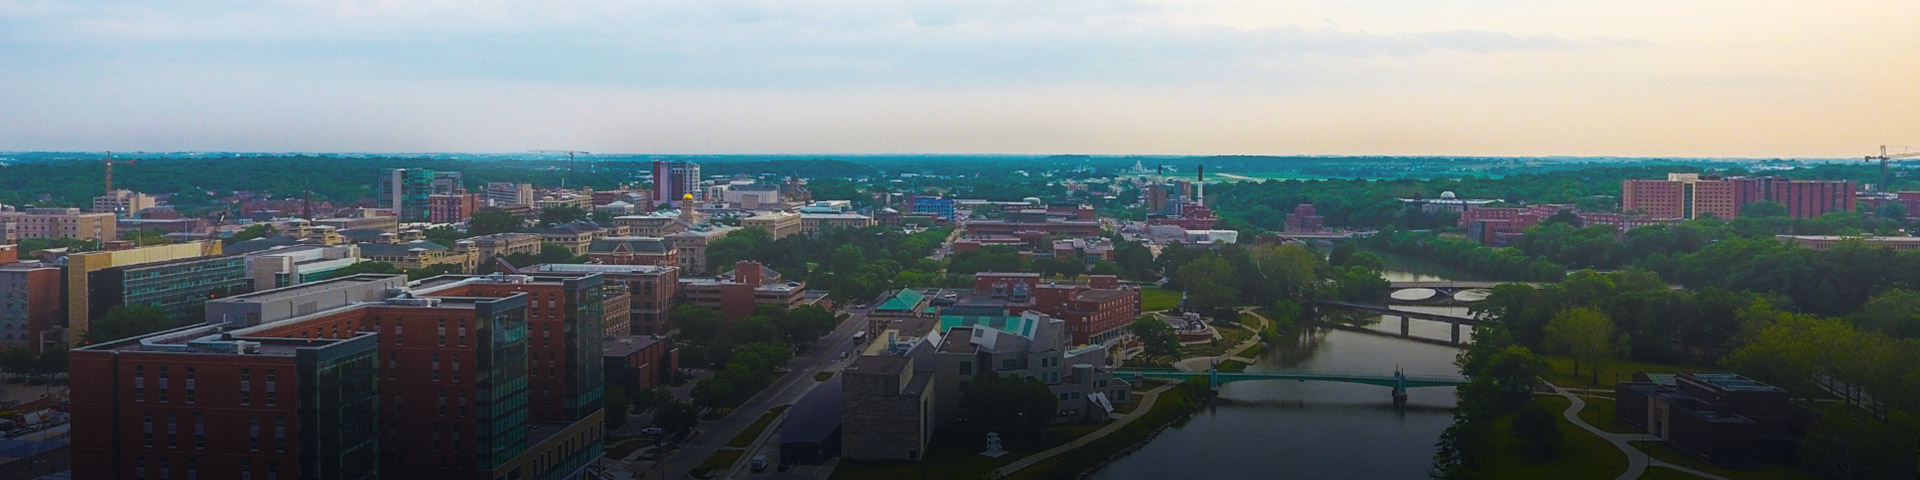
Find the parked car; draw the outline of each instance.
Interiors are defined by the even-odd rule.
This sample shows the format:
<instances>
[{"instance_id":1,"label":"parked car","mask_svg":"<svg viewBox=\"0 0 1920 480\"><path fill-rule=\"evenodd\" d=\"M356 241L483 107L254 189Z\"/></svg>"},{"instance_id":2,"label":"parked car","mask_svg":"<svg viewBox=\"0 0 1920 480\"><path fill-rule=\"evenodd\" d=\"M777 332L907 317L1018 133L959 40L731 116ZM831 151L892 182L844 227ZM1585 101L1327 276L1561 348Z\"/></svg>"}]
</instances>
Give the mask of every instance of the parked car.
<instances>
[{"instance_id":1,"label":"parked car","mask_svg":"<svg viewBox=\"0 0 1920 480\"><path fill-rule=\"evenodd\" d=\"M768 468L769 464L767 457L763 455L757 455L750 460L750 467L752 472L763 472Z\"/></svg>"},{"instance_id":2,"label":"parked car","mask_svg":"<svg viewBox=\"0 0 1920 480\"><path fill-rule=\"evenodd\" d=\"M660 436L664 435L664 430L659 427L648 427L641 430L642 435L656 436Z\"/></svg>"}]
</instances>

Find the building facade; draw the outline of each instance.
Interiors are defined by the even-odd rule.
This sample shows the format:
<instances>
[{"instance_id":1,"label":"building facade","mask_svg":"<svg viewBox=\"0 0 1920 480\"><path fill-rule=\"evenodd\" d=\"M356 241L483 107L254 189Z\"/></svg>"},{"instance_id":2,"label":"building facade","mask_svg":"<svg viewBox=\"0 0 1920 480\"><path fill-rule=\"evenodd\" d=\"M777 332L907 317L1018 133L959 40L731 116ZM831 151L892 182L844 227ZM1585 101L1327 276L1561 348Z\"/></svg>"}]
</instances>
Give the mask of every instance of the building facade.
<instances>
[{"instance_id":1,"label":"building facade","mask_svg":"<svg viewBox=\"0 0 1920 480\"><path fill-rule=\"evenodd\" d=\"M609 237L592 240L585 255L594 263L613 265L647 265L671 267L680 265L678 251L665 239L654 237Z\"/></svg>"},{"instance_id":2,"label":"building facade","mask_svg":"<svg viewBox=\"0 0 1920 480\"><path fill-rule=\"evenodd\" d=\"M779 273L756 262L741 261L736 263L734 270L712 278L681 278L679 286L683 302L695 306L723 311L727 322L731 322L746 318L757 304L772 304L790 310L805 303L805 287L804 283L783 281Z\"/></svg>"},{"instance_id":3,"label":"building facade","mask_svg":"<svg viewBox=\"0 0 1920 480\"><path fill-rule=\"evenodd\" d=\"M24 347L37 354L49 348L62 349L67 347L56 334L55 327L63 321L62 312L61 268L49 264L31 263L0 264L0 305L0 348Z\"/></svg>"},{"instance_id":4,"label":"building facade","mask_svg":"<svg viewBox=\"0 0 1920 480\"><path fill-rule=\"evenodd\" d=\"M479 262L491 262L494 258L517 254L530 254L537 255L540 251L542 239L540 235L529 233L513 232L472 237L460 240L455 245L474 250Z\"/></svg>"},{"instance_id":5,"label":"building facade","mask_svg":"<svg viewBox=\"0 0 1920 480\"><path fill-rule=\"evenodd\" d=\"M128 190L113 190L104 195L93 198L91 212L115 214L120 217L129 218L140 211L159 206L154 196Z\"/></svg>"},{"instance_id":6,"label":"building facade","mask_svg":"<svg viewBox=\"0 0 1920 480\"><path fill-rule=\"evenodd\" d=\"M429 221L429 198L435 191L436 176L434 171L422 169L387 169L382 172L376 183L376 198L379 208L394 209L400 221L413 222Z\"/></svg>"},{"instance_id":7,"label":"building facade","mask_svg":"<svg viewBox=\"0 0 1920 480\"><path fill-rule=\"evenodd\" d=\"M13 223L16 239L56 239L67 238L102 241L118 240L116 216L112 213L84 213L76 208L35 208L22 212L0 212L0 222Z\"/></svg>"},{"instance_id":8,"label":"building facade","mask_svg":"<svg viewBox=\"0 0 1920 480\"><path fill-rule=\"evenodd\" d=\"M1670 375L1635 373L1634 382L1616 383L1616 418L1620 423L1640 429L1685 453L1721 466L1747 468L1759 463L1784 461L1794 458L1799 439L1818 414L1810 409L1792 403L1785 390L1734 374L1684 372Z\"/></svg>"},{"instance_id":9,"label":"building facade","mask_svg":"<svg viewBox=\"0 0 1920 480\"><path fill-rule=\"evenodd\" d=\"M94 290L90 282L94 273L108 268L218 255L222 254L222 243L217 241L198 241L178 244L145 247L122 250L76 253L65 256L67 263L64 273L64 290L66 297L66 320L62 326L67 329L66 340L70 345L79 344L91 320L105 312L96 312L92 310L91 294Z\"/></svg>"},{"instance_id":10,"label":"building facade","mask_svg":"<svg viewBox=\"0 0 1920 480\"><path fill-rule=\"evenodd\" d=\"M685 209L684 200L704 200L704 193L700 188L700 165L685 161L655 161L652 165L652 175L654 183L650 196L655 208L664 205L671 205Z\"/></svg>"},{"instance_id":11,"label":"building facade","mask_svg":"<svg viewBox=\"0 0 1920 480\"><path fill-rule=\"evenodd\" d=\"M801 215L789 212L770 212L753 216L742 220L742 228L760 228L768 232L775 240L792 235L802 233Z\"/></svg>"},{"instance_id":12,"label":"building facade","mask_svg":"<svg viewBox=\"0 0 1920 480\"><path fill-rule=\"evenodd\" d=\"M160 308L177 320L188 320L201 316L201 306L210 299L249 292L252 285L247 278L247 258L242 256L210 256L103 268L89 274L91 320L97 320L115 306L151 306Z\"/></svg>"},{"instance_id":13,"label":"building facade","mask_svg":"<svg viewBox=\"0 0 1920 480\"><path fill-rule=\"evenodd\" d=\"M507 206L531 206L534 201L534 192L531 184L504 182L489 182L485 188L485 199L488 206L498 207Z\"/></svg>"},{"instance_id":14,"label":"building facade","mask_svg":"<svg viewBox=\"0 0 1920 480\"><path fill-rule=\"evenodd\" d=\"M1852 211L1856 204L1856 184L1846 180L1795 180L1778 177L1723 177L1685 173L1670 173L1666 180L1635 179L1622 181L1622 210L1631 213L1640 213L1663 218L1695 219L1710 215L1722 219L1736 218L1747 206L1760 201L1773 201L1781 203L1791 218L1815 218L1827 213Z\"/></svg>"},{"instance_id":15,"label":"building facade","mask_svg":"<svg viewBox=\"0 0 1920 480\"><path fill-rule=\"evenodd\" d=\"M630 297L628 301L630 314L629 329L625 331L612 330L615 335L665 335L671 332L667 314L678 304L679 280L679 269L672 267L625 265L574 264L542 264L520 269L525 273L550 276L556 276L598 274L603 276L608 284L624 286Z\"/></svg>"},{"instance_id":16,"label":"building facade","mask_svg":"<svg viewBox=\"0 0 1920 480\"><path fill-rule=\"evenodd\" d=\"M429 207L429 216L428 221L432 223L462 223L467 221L480 206L480 195L476 194L456 193L458 194L440 194L430 195L428 199Z\"/></svg>"}]
</instances>

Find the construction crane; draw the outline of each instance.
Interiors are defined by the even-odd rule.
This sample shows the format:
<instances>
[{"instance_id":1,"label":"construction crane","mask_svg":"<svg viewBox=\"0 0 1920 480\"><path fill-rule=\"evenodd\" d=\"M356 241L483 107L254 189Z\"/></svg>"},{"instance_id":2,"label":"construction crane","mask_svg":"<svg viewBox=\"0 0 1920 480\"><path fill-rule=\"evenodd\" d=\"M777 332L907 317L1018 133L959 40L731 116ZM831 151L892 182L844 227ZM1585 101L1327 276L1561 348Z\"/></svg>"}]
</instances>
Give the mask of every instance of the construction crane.
<instances>
[{"instance_id":1,"label":"construction crane","mask_svg":"<svg viewBox=\"0 0 1920 480\"><path fill-rule=\"evenodd\" d=\"M104 194L111 195L114 189L113 184L113 167L115 162L110 151L106 151L104 182L105 190ZM137 163L137 160L129 160L124 163L132 164Z\"/></svg>"},{"instance_id":2,"label":"construction crane","mask_svg":"<svg viewBox=\"0 0 1920 480\"><path fill-rule=\"evenodd\" d=\"M1920 151L1912 151L1913 147L1881 145L1880 154L1865 156L1865 160L1870 162L1876 160L1880 162L1882 181L1878 188L1884 192L1888 192L1892 189L1889 165L1891 160L1920 157ZM1897 147L1909 152L1889 154L1889 147Z\"/></svg>"},{"instance_id":3,"label":"construction crane","mask_svg":"<svg viewBox=\"0 0 1920 480\"><path fill-rule=\"evenodd\" d=\"M563 150L530 150L531 153L554 154L566 154L569 158L567 169L567 174L563 176L561 183L561 188L566 188L567 178L572 173L575 154L584 155L591 155L590 152L583 151Z\"/></svg>"}]
</instances>

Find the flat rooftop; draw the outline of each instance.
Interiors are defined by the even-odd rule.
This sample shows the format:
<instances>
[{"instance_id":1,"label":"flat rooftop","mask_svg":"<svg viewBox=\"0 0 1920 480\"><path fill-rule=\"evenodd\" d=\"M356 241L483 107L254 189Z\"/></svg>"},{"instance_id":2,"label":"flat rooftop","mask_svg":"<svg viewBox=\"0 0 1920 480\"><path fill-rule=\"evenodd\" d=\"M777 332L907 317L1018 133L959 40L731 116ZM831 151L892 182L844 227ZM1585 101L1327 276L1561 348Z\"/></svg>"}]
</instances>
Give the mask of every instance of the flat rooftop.
<instances>
[{"instance_id":1,"label":"flat rooftop","mask_svg":"<svg viewBox=\"0 0 1920 480\"><path fill-rule=\"evenodd\" d=\"M396 288L405 285L405 276L400 274L359 274L350 276L330 279L223 298L218 300L222 302L263 303L293 298L333 290L355 287L370 283L397 280Z\"/></svg>"},{"instance_id":2,"label":"flat rooftop","mask_svg":"<svg viewBox=\"0 0 1920 480\"><path fill-rule=\"evenodd\" d=\"M897 375L905 371L911 360L905 357L874 355L876 356L861 356L844 369L845 373L856 374Z\"/></svg>"}]
</instances>

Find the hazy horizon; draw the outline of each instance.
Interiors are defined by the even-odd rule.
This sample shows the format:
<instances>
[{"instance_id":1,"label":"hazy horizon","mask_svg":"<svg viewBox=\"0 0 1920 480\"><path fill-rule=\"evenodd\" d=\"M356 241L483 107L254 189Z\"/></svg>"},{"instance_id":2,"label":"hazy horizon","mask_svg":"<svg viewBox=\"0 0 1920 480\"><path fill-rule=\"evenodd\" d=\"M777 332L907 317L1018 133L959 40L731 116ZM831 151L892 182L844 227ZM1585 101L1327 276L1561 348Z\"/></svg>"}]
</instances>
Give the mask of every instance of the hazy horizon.
<instances>
[{"instance_id":1,"label":"hazy horizon","mask_svg":"<svg viewBox=\"0 0 1920 480\"><path fill-rule=\"evenodd\" d=\"M1069 1L785 2L385 0L148 2L0 0L0 90L0 151L505 152L549 148L682 154L854 155L858 154L1512 156L1846 159L1874 153L1881 144L1920 144L1920 65L1903 61L1920 42L1920 1L1786 2L1408 2Z\"/></svg>"}]
</instances>

